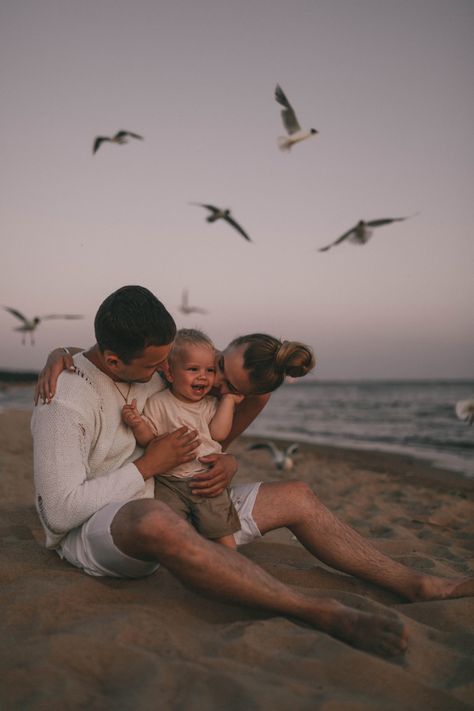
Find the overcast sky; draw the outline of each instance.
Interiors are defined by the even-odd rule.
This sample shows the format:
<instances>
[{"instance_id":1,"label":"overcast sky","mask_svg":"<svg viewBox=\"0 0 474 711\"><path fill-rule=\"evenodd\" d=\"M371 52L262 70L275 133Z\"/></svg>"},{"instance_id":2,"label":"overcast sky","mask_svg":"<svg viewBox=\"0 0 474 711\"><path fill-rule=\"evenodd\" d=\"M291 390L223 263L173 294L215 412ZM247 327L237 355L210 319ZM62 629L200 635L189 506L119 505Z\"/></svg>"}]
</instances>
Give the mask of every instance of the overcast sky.
<instances>
[{"instance_id":1,"label":"overcast sky","mask_svg":"<svg viewBox=\"0 0 474 711\"><path fill-rule=\"evenodd\" d=\"M200 326L222 347L234 336L257 330L309 343L317 353L319 378L474 377L474 264L473 135L474 3L470 0L207 0L80 0L3 0L0 15L2 243L0 302L30 316L54 313L81 313L84 321L46 321L37 329L35 346L22 345L15 317L0 309L0 368L38 368L53 345L93 343L93 317L101 300L119 286L136 282L154 290L182 326ZM273 89L279 82L304 126L320 132L286 154L279 151L276 138L284 132ZM317 252L361 219L413 215L413 219L380 228L365 247L344 243L325 253ZM206 202L229 208L254 241L249 244L225 222L206 223L206 211L191 202ZM96 135L112 135L123 128L145 136L122 147L105 142L93 157L91 148ZM183 288L189 288L191 302L209 310L209 315L182 316L177 309Z\"/></svg>"}]
</instances>

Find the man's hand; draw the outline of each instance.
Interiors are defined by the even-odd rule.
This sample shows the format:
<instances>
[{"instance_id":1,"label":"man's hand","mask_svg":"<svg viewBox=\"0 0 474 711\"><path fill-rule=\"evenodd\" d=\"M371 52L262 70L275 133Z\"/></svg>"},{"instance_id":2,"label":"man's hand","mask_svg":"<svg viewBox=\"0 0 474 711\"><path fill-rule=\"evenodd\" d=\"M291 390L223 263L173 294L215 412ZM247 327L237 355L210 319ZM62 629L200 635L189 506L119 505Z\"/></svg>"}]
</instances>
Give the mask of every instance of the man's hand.
<instances>
[{"instance_id":1,"label":"man's hand","mask_svg":"<svg viewBox=\"0 0 474 711\"><path fill-rule=\"evenodd\" d=\"M237 462L234 456L229 454L216 454L199 457L199 461L210 467L208 471L194 475L190 482L191 490L193 494L210 497L214 497L220 494L229 486L231 481L237 470Z\"/></svg>"},{"instance_id":2,"label":"man's hand","mask_svg":"<svg viewBox=\"0 0 474 711\"><path fill-rule=\"evenodd\" d=\"M144 454L134 462L140 472L145 480L159 474L165 473L177 466L184 463L191 461L195 458L195 451L201 442L197 439L197 430L188 431L188 427L184 426L175 431L155 438L148 445Z\"/></svg>"}]
</instances>

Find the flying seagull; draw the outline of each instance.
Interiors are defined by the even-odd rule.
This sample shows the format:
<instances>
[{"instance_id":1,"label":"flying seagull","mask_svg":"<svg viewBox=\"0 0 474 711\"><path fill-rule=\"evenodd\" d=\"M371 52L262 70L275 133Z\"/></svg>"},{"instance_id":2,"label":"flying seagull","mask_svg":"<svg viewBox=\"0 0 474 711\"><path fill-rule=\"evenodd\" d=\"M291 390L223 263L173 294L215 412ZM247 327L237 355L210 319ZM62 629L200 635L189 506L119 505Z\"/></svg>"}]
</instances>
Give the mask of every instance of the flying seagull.
<instances>
[{"instance_id":1,"label":"flying seagull","mask_svg":"<svg viewBox=\"0 0 474 711\"><path fill-rule=\"evenodd\" d=\"M182 300L180 306L178 307L180 312L187 315L193 313L208 314L208 311L199 307L189 305L188 290L184 289L182 293Z\"/></svg>"},{"instance_id":2,"label":"flying seagull","mask_svg":"<svg viewBox=\"0 0 474 711\"><path fill-rule=\"evenodd\" d=\"M286 449L282 450L275 446L273 442L270 441L262 443L257 443L253 444L248 448L249 450L264 449L268 450L272 457L274 463L277 469L287 471L293 468L294 464L292 456L298 449L298 444L294 443L288 446Z\"/></svg>"},{"instance_id":3,"label":"flying seagull","mask_svg":"<svg viewBox=\"0 0 474 711\"><path fill-rule=\"evenodd\" d=\"M302 130L300 125L296 117L295 112L279 84L277 84L275 90L275 98L278 103L284 107L281 113L284 126L289 136L277 138L279 147L282 151L290 151L293 145L310 137L319 132L313 128L306 130Z\"/></svg>"},{"instance_id":4,"label":"flying seagull","mask_svg":"<svg viewBox=\"0 0 474 711\"><path fill-rule=\"evenodd\" d=\"M222 209L215 206L209 204L195 203L190 203L192 204L203 207L209 210L210 214L206 218L207 222L212 223L219 219L223 219L227 222L239 232L246 240L250 242L252 241L248 235L238 223L234 219L231 215L230 209Z\"/></svg>"},{"instance_id":5,"label":"flying seagull","mask_svg":"<svg viewBox=\"0 0 474 711\"><path fill-rule=\"evenodd\" d=\"M362 245L367 243L372 235L373 230L369 228L373 228L383 226L394 222L406 220L414 215L396 218L382 218L369 221L361 220L353 227L333 242L319 249L320 252L328 251L332 247L341 243L346 240L348 240L352 243Z\"/></svg>"},{"instance_id":6,"label":"flying seagull","mask_svg":"<svg viewBox=\"0 0 474 711\"><path fill-rule=\"evenodd\" d=\"M112 137L99 136L95 138L93 149L93 154L95 154L103 142L110 142L121 145L127 143L127 137L131 137L137 139L143 140L143 136L124 130L120 130Z\"/></svg>"},{"instance_id":7,"label":"flying seagull","mask_svg":"<svg viewBox=\"0 0 474 711\"><path fill-rule=\"evenodd\" d=\"M22 313L15 309L4 306L3 308L21 321L22 325L14 329L14 330L22 333L22 344L25 345L26 333L30 332L30 344L34 346L34 332L41 321L51 319L82 319L83 315L61 314L63 315L56 314L52 314L38 317L38 315L31 319L26 318Z\"/></svg>"},{"instance_id":8,"label":"flying seagull","mask_svg":"<svg viewBox=\"0 0 474 711\"><path fill-rule=\"evenodd\" d=\"M460 420L465 421L471 426L474 422L474 397L467 400L458 401L455 406L455 411L457 416Z\"/></svg>"}]
</instances>

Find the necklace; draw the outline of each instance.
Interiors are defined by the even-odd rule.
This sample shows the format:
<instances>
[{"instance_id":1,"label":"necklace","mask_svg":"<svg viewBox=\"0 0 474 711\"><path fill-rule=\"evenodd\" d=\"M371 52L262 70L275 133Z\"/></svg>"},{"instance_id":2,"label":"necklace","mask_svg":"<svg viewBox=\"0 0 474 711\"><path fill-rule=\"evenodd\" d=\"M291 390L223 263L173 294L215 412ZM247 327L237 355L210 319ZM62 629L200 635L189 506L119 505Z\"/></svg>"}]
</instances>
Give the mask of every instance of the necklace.
<instances>
[{"instance_id":1,"label":"necklace","mask_svg":"<svg viewBox=\"0 0 474 711\"><path fill-rule=\"evenodd\" d=\"M125 396L122 392L115 381L112 380L113 383L115 387L127 405L128 403L128 399L130 392L132 384L133 383L129 383L128 386L127 394Z\"/></svg>"}]
</instances>

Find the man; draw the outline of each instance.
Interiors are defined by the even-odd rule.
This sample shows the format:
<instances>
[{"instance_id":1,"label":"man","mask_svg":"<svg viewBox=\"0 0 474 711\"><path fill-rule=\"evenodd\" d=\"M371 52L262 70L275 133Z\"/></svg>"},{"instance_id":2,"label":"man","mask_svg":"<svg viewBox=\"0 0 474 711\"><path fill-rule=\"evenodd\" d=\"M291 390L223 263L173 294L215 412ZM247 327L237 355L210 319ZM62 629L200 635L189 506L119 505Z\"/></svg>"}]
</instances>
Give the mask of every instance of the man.
<instances>
[{"instance_id":1,"label":"man","mask_svg":"<svg viewBox=\"0 0 474 711\"><path fill-rule=\"evenodd\" d=\"M386 655L398 654L407 647L406 630L397 618L364 613L323 597L314 598L292 590L235 551L206 540L166 506L153 498L153 476L192 459L197 445L196 434L183 427L151 442L143 453L137 450L132 432L121 423L122 404L135 399L140 412L148 396L164 386L156 372L164 367L176 330L173 319L156 297L141 286L126 286L109 295L101 305L95 319L96 345L74 357L75 372L61 374L53 401L35 409L32 422L37 510L46 533L46 545L72 564L95 576L138 577L154 573L161 564L198 591L229 601L295 617L359 647ZM380 585L412 600L472 594L472 581L447 580L421 575L382 555L324 507L304 483L292 482L269 484L253 484L231 487L231 495L243 528L235 536L239 545L286 525L309 551L330 566ZM237 468L233 455L221 454L204 458L211 468L193 484L202 495L212 495L229 484ZM262 408L268 397L249 395L236 412L234 434L243 430Z\"/></svg>"}]
</instances>

